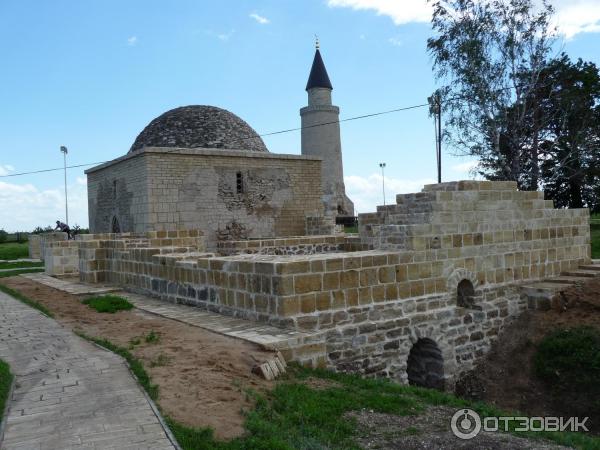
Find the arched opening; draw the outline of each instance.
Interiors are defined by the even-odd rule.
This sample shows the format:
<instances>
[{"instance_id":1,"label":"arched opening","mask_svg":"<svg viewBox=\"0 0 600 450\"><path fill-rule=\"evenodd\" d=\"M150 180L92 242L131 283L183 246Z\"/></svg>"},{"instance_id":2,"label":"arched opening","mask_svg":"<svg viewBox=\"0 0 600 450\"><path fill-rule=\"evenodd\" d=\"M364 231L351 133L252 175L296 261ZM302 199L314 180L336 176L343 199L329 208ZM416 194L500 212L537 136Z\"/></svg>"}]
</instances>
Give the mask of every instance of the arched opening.
<instances>
[{"instance_id":1,"label":"arched opening","mask_svg":"<svg viewBox=\"0 0 600 450\"><path fill-rule=\"evenodd\" d=\"M421 338L413 346L410 351L407 362L407 369L408 381L410 385L443 390L444 388L444 380L443 359L441 351L435 342L428 338Z\"/></svg>"},{"instance_id":2,"label":"arched opening","mask_svg":"<svg viewBox=\"0 0 600 450\"><path fill-rule=\"evenodd\" d=\"M114 233L121 233L121 230L119 222L116 216L113 216L113 217L111 225L111 232Z\"/></svg>"},{"instance_id":3,"label":"arched opening","mask_svg":"<svg viewBox=\"0 0 600 450\"><path fill-rule=\"evenodd\" d=\"M457 288L457 306L468 308L475 308L475 290L471 280L463 279L458 283Z\"/></svg>"}]
</instances>

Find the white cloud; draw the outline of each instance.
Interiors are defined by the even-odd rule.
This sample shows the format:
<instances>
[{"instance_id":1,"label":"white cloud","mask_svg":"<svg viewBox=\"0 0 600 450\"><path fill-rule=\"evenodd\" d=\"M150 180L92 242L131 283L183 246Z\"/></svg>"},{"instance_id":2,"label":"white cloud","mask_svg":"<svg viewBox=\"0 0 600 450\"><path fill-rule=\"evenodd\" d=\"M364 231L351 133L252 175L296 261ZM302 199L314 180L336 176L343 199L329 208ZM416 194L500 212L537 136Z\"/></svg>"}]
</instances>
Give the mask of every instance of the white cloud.
<instances>
[{"instance_id":1,"label":"white cloud","mask_svg":"<svg viewBox=\"0 0 600 450\"><path fill-rule=\"evenodd\" d=\"M41 190L32 184L28 183L23 184L0 181L0 228L10 232L19 231L31 231L37 226L53 225L57 219L64 220L65 209L64 190L62 186L50 189ZM84 178L78 177L75 184L68 186L69 214L69 221L71 225L79 225L86 228L88 224L87 184L80 181Z\"/></svg>"},{"instance_id":2,"label":"white cloud","mask_svg":"<svg viewBox=\"0 0 600 450\"><path fill-rule=\"evenodd\" d=\"M556 24L561 32L568 40L578 34L588 32L600 32L600 0L555 0L553 3L557 11Z\"/></svg>"},{"instance_id":3,"label":"white cloud","mask_svg":"<svg viewBox=\"0 0 600 450\"><path fill-rule=\"evenodd\" d=\"M133 46L137 45L138 41L138 40L137 36L132 36L127 39L127 45L129 46Z\"/></svg>"},{"instance_id":4,"label":"white cloud","mask_svg":"<svg viewBox=\"0 0 600 450\"><path fill-rule=\"evenodd\" d=\"M233 35L236 32L233 29L227 33L218 33L211 30L205 30L205 34L214 37L223 42L227 42Z\"/></svg>"},{"instance_id":5,"label":"white cloud","mask_svg":"<svg viewBox=\"0 0 600 450\"><path fill-rule=\"evenodd\" d=\"M371 10L378 14L390 17L397 26L409 23L427 23L431 20L432 6L425 0L327 0L328 7L344 7L356 10ZM559 28L559 32L569 39L580 33L591 32L600 32L600 0L556 0L552 2L556 11L556 23Z\"/></svg>"},{"instance_id":6,"label":"white cloud","mask_svg":"<svg viewBox=\"0 0 600 450\"><path fill-rule=\"evenodd\" d=\"M391 17L395 24L398 25L414 22L430 22L432 7L424 0L332 0L327 0L328 7L349 7L355 10L373 10L379 15L385 15Z\"/></svg>"},{"instance_id":7,"label":"white cloud","mask_svg":"<svg viewBox=\"0 0 600 450\"><path fill-rule=\"evenodd\" d=\"M467 173L473 170L478 165L478 161L474 160L472 161L468 161L456 164L452 166L451 165L451 170L455 171L456 172L467 172Z\"/></svg>"},{"instance_id":8,"label":"white cloud","mask_svg":"<svg viewBox=\"0 0 600 450\"><path fill-rule=\"evenodd\" d=\"M5 176L14 171L14 167L10 165L0 165L0 176Z\"/></svg>"},{"instance_id":9,"label":"white cloud","mask_svg":"<svg viewBox=\"0 0 600 450\"><path fill-rule=\"evenodd\" d=\"M376 211L376 205L383 205L383 193L382 178L381 174L374 173L366 177L352 175L344 177L346 192L349 198L354 202L355 208L355 213L364 213ZM392 178L385 176L386 205L395 203L395 198L396 194L405 193L420 192L425 184L435 183L435 179L429 179L411 180Z\"/></svg>"},{"instance_id":10,"label":"white cloud","mask_svg":"<svg viewBox=\"0 0 600 450\"><path fill-rule=\"evenodd\" d=\"M399 47L403 45L403 41L398 38L394 37L388 39L388 42L393 45Z\"/></svg>"},{"instance_id":11,"label":"white cloud","mask_svg":"<svg viewBox=\"0 0 600 450\"><path fill-rule=\"evenodd\" d=\"M253 19L257 22L262 25L271 23L270 22L270 20L265 17L260 15L256 13L252 13L248 16Z\"/></svg>"}]
</instances>

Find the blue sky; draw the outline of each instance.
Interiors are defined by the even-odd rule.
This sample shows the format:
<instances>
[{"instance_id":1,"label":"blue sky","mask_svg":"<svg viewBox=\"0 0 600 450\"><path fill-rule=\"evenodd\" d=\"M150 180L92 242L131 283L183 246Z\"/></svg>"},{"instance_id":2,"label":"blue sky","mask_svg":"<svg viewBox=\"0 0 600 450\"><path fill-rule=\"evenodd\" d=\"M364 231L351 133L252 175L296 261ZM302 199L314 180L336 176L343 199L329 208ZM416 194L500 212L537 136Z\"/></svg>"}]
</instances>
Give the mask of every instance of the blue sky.
<instances>
[{"instance_id":1,"label":"blue sky","mask_svg":"<svg viewBox=\"0 0 600 450\"><path fill-rule=\"evenodd\" d=\"M152 119L168 109L187 104L208 104L228 109L243 118L261 134L300 126L299 108L306 104L305 86L314 52L314 34L319 35L324 60L334 87L333 98L344 118L423 103L436 86L425 44L430 32L426 0L283 0L171 1L33 1L1 0L0 5L0 176L62 166L61 144L69 148L68 165L76 165L108 160L125 154L139 132ZM379 162L384 161L388 202L399 192L416 191L436 177L432 121L424 108L341 124L346 187L359 212L367 212L382 202ZM0 178L0 229L27 230L64 218L63 172L59 171L41 174ZM570 56L600 63L600 0L560 0L555 2L564 36L564 49ZM87 198L83 168L68 170L70 223L87 226ZM300 153L300 132L264 138L270 152ZM469 178L470 159L444 154L444 180Z\"/></svg>"}]
</instances>

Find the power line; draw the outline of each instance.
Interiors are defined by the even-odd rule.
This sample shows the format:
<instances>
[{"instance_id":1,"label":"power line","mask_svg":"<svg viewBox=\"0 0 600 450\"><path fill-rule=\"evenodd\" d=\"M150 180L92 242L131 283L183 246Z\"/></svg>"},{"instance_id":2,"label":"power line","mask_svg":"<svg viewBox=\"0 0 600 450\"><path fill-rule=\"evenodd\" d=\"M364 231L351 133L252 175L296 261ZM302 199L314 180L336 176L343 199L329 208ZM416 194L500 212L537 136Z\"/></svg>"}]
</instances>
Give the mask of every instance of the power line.
<instances>
[{"instance_id":1,"label":"power line","mask_svg":"<svg viewBox=\"0 0 600 450\"><path fill-rule=\"evenodd\" d=\"M429 106L428 102L424 104L421 104L404 107L357 116L334 121L327 122L301 127L287 129L258 135L240 138L232 142L239 142L247 140L282 134L306 129L352 121L389 114L397 112L405 111ZM5 178L56 171L65 169L62 167L60 168L54 168L10 174L0 175L0 178ZM98 165L114 161L114 159L112 160L74 165L66 167L67 169ZM180 148L176 148L163 153L169 153L181 150Z\"/></svg>"}]
</instances>

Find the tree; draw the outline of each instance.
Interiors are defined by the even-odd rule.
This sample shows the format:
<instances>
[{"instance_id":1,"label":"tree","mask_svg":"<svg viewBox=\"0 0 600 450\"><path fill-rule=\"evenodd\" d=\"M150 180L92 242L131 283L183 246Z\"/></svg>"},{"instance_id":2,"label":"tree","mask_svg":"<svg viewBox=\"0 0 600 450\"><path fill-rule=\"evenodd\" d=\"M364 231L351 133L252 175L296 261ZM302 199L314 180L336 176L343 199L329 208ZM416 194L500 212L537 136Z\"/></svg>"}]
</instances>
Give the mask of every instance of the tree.
<instances>
[{"instance_id":1,"label":"tree","mask_svg":"<svg viewBox=\"0 0 600 450\"><path fill-rule=\"evenodd\" d=\"M547 99L543 107L547 122L547 137L542 144L547 155L542 162L542 171L545 193L560 207L588 207L595 211L600 210L600 73L595 64L579 60L575 63L571 62L567 55L563 54L547 66L542 75L548 87Z\"/></svg>"},{"instance_id":2,"label":"tree","mask_svg":"<svg viewBox=\"0 0 600 450\"><path fill-rule=\"evenodd\" d=\"M445 84L438 92L442 95L446 129L445 140L462 153L478 157L491 178L514 180L523 185L523 168L528 165L531 176L526 184L528 188L537 189L539 181L539 134L526 124L528 118L539 116L535 111L539 102L529 101L537 95L540 74L545 67L555 34L550 24L553 8L544 0L539 8L534 7L532 0L430 0L433 4L432 28L437 35L427 40L427 48L433 58L435 76Z\"/></svg>"}]
</instances>

